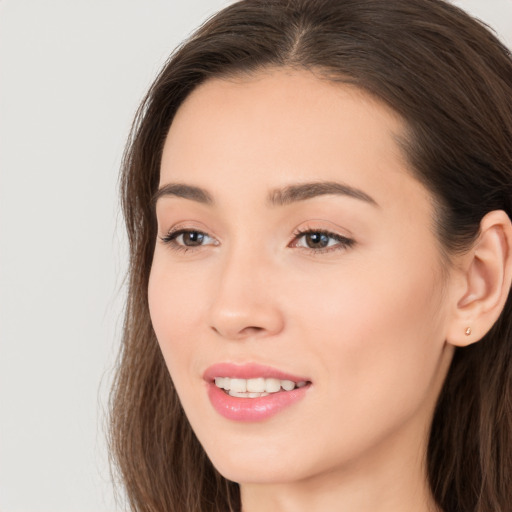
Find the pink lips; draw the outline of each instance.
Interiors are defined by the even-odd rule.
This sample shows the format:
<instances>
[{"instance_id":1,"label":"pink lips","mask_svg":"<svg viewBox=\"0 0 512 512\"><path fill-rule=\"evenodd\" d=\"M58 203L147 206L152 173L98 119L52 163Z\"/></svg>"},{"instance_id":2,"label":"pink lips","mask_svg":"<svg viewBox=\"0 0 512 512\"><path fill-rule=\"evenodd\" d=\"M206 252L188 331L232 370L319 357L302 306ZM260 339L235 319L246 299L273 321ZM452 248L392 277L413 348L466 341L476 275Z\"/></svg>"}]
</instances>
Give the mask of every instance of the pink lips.
<instances>
[{"instance_id":1,"label":"pink lips","mask_svg":"<svg viewBox=\"0 0 512 512\"><path fill-rule=\"evenodd\" d=\"M237 365L230 363L220 363L207 368L203 376L208 385L208 396L215 410L224 417L231 420L248 422L261 421L269 418L302 399L305 395L310 386L308 385L288 391L282 391L257 398L244 398L232 397L214 384L215 377L241 378L246 379L261 377L298 382L305 381L309 383L309 379L285 373L270 367L254 364Z\"/></svg>"}]
</instances>

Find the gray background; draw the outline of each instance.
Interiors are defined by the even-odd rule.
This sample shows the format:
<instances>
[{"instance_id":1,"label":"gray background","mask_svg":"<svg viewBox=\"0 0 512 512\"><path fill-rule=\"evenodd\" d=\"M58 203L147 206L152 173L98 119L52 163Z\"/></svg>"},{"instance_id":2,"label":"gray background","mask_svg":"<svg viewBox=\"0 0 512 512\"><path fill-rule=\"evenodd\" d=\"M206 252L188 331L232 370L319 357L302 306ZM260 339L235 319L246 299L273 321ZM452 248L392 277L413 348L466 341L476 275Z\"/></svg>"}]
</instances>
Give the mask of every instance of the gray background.
<instances>
[{"instance_id":1,"label":"gray background","mask_svg":"<svg viewBox=\"0 0 512 512\"><path fill-rule=\"evenodd\" d=\"M134 111L155 74L172 49L203 20L229 0L0 0L0 512L103 512L116 510L109 473L104 435L104 409L122 325L123 282L126 260L125 238L117 198L117 175L122 151ZM512 48L512 0L461 0L456 3L491 24Z\"/></svg>"}]
</instances>

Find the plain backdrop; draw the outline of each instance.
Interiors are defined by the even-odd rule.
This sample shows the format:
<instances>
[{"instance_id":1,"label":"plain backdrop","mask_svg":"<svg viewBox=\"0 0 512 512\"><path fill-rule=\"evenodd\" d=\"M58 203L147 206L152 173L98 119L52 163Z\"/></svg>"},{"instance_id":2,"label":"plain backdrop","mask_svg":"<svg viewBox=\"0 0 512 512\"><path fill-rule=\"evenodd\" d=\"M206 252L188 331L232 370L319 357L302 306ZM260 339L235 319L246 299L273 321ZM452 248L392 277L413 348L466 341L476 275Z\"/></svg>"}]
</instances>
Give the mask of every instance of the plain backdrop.
<instances>
[{"instance_id":1,"label":"plain backdrop","mask_svg":"<svg viewBox=\"0 0 512 512\"><path fill-rule=\"evenodd\" d=\"M147 87L172 49L202 21L230 0L0 0L0 512L111 512L125 508L114 501L104 434L105 406L121 332L126 254L124 230L117 197L117 179L120 159L133 114ZM494 27L503 40L512 47L512 0L460 0L455 2Z\"/></svg>"}]
</instances>

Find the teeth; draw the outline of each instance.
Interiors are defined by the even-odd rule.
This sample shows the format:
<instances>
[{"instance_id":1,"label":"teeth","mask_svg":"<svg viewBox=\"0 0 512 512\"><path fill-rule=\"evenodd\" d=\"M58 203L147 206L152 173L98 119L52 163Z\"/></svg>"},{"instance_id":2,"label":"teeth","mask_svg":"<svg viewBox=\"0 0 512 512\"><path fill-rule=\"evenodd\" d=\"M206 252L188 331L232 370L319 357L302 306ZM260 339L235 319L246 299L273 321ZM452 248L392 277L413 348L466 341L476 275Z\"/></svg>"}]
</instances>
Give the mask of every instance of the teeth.
<instances>
[{"instance_id":1,"label":"teeth","mask_svg":"<svg viewBox=\"0 0 512 512\"><path fill-rule=\"evenodd\" d=\"M307 382L301 381L296 383L290 380L282 380L274 378L260 378L244 379L224 377L215 377L215 384L216 386L227 391L230 396L249 398L256 398L281 391L282 388L285 391L290 391L296 388L304 387Z\"/></svg>"},{"instance_id":2,"label":"teeth","mask_svg":"<svg viewBox=\"0 0 512 512\"><path fill-rule=\"evenodd\" d=\"M264 392L266 389L265 378L253 378L247 380L247 391L252 392Z\"/></svg>"},{"instance_id":3,"label":"teeth","mask_svg":"<svg viewBox=\"0 0 512 512\"><path fill-rule=\"evenodd\" d=\"M235 392L230 390L228 393L230 396L244 398L258 398L263 396L267 396L270 394L265 392L261 393L255 392L244 393L240 392Z\"/></svg>"},{"instance_id":4,"label":"teeth","mask_svg":"<svg viewBox=\"0 0 512 512\"><path fill-rule=\"evenodd\" d=\"M231 379L230 382L229 389L232 391L239 393L245 393L247 390L247 380L245 379Z\"/></svg>"},{"instance_id":5,"label":"teeth","mask_svg":"<svg viewBox=\"0 0 512 512\"><path fill-rule=\"evenodd\" d=\"M267 396L270 394L266 392L260 392L262 393L256 392L251 392L253 393L248 393L244 395L248 397L249 398L256 398L260 397Z\"/></svg>"},{"instance_id":6,"label":"teeth","mask_svg":"<svg viewBox=\"0 0 512 512\"><path fill-rule=\"evenodd\" d=\"M281 387L281 383L279 379L269 378L270 379L266 379L266 391L270 393L274 393L280 391Z\"/></svg>"},{"instance_id":7,"label":"teeth","mask_svg":"<svg viewBox=\"0 0 512 512\"><path fill-rule=\"evenodd\" d=\"M216 379L215 377L215 382L216 386L222 389L229 389L229 384L230 378L218 377Z\"/></svg>"},{"instance_id":8,"label":"teeth","mask_svg":"<svg viewBox=\"0 0 512 512\"><path fill-rule=\"evenodd\" d=\"M286 391L289 391L294 389L295 387L295 383L292 381L288 380L284 380L280 382L281 387Z\"/></svg>"}]
</instances>

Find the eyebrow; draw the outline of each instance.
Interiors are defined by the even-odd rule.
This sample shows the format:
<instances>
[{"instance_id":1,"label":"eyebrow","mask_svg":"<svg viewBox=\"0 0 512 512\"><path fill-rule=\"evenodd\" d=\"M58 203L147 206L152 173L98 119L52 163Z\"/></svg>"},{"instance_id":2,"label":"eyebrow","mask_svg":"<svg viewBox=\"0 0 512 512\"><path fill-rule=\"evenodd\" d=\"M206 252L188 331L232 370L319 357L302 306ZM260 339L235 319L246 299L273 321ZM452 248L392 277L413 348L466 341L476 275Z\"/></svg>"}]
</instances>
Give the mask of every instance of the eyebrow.
<instances>
[{"instance_id":1,"label":"eyebrow","mask_svg":"<svg viewBox=\"0 0 512 512\"><path fill-rule=\"evenodd\" d=\"M368 203L374 206L378 206L378 203L370 196L361 190L342 183L329 181L321 181L319 182L313 182L288 186L282 189L276 189L269 194L268 200L271 205L280 206L289 204L294 202L301 201L324 195L339 195L351 197Z\"/></svg>"},{"instance_id":2,"label":"eyebrow","mask_svg":"<svg viewBox=\"0 0 512 512\"><path fill-rule=\"evenodd\" d=\"M267 199L268 203L272 206L282 206L297 202L306 200L323 195L341 195L357 199L378 207L378 203L370 196L361 190L342 183L329 181L319 181L293 185L290 185L280 189L275 189L270 192ZM203 204L210 205L214 205L214 200L211 194L203 188L191 185L176 183L170 183L158 189L151 199L154 206L160 198L171 196L192 200Z\"/></svg>"},{"instance_id":3,"label":"eyebrow","mask_svg":"<svg viewBox=\"0 0 512 512\"><path fill-rule=\"evenodd\" d=\"M213 198L209 192L202 188L195 186L177 183L175 184L171 183L159 188L153 196L151 201L154 206L160 198L171 196L192 200L204 204L212 205L214 202Z\"/></svg>"}]
</instances>

